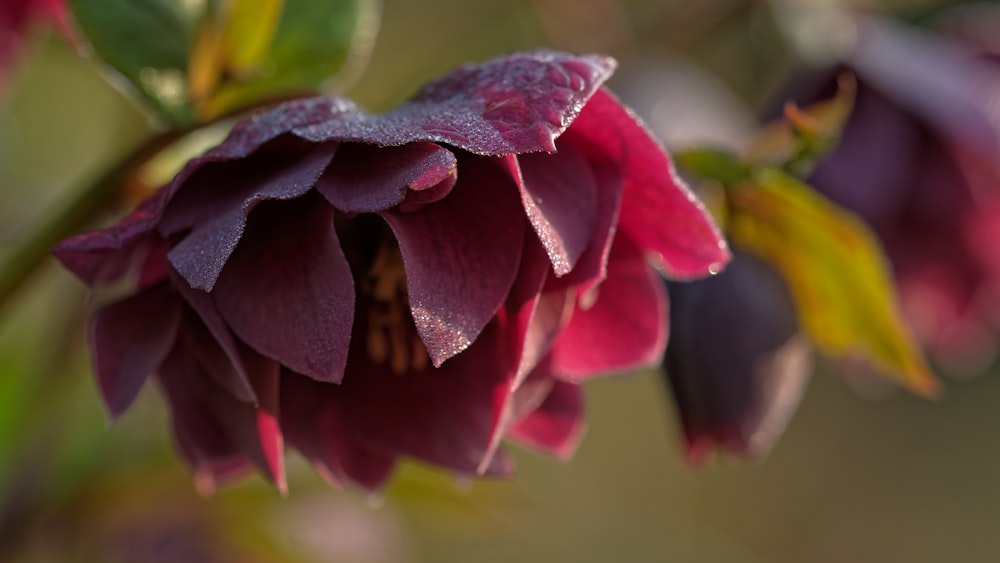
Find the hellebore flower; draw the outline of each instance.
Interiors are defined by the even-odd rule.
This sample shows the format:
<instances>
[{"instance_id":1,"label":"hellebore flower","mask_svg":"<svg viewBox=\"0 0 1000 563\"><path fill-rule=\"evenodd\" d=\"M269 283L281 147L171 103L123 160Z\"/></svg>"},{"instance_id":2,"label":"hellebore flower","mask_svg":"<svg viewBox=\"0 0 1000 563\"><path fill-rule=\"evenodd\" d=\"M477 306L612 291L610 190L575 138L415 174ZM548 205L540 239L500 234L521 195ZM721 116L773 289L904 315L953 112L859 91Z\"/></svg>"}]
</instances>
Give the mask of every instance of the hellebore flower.
<instances>
[{"instance_id":1,"label":"hellebore flower","mask_svg":"<svg viewBox=\"0 0 1000 563\"><path fill-rule=\"evenodd\" d=\"M54 22L67 37L73 37L66 18L66 8L63 0L4 0L0 8L0 87L3 87L5 75L9 68L14 65L23 47L24 37L35 19L48 19Z\"/></svg>"},{"instance_id":2,"label":"hellebore flower","mask_svg":"<svg viewBox=\"0 0 1000 563\"><path fill-rule=\"evenodd\" d=\"M95 290L130 281L135 293L99 308L90 322L90 344L99 386L113 418L121 415L153 372L168 399L178 446L206 486L242 473L251 463L283 487L282 455L286 439L334 483L378 487L402 455L464 473L506 474L511 466L499 443L505 437L559 456L571 455L583 426L579 382L600 373L626 371L659 362L666 340L666 295L647 258L675 278L690 279L720 270L729 258L727 248L699 202L674 175L668 158L635 117L601 86L615 68L613 59L536 51L462 67L424 87L413 100L382 116L367 114L345 99L322 97L292 101L237 125L223 144L191 162L173 180L117 225L65 241L54 251L63 264Z\"/></svg>"},{"instance_id":3,"label":"hellebore flower","mask_svg":"<svg viewBox=\"0 0 1000 563\"><path fill-rule=\"evenodd\" d=\"M995 356L995 336L990 326L998 320L997 295L1000 267L994 236L1000 229L1000 130L995 111L996 94L1000 91L1000 66L967 46L949 42L938 36L923 35L877 20L860 20L857 45L845 57L845 66L859 78L856 105L835 151L818 166L807 182L833 201L857 213L874 228L891 260L904 310L917 336L943 366L967 372L979 369ZM798 85L797 102L808 103L832 93L840 68L807 85Z\"/></svg>"},{"instance_id":4,"label":"hellebore flower","mask_svg":"<svg viewBox=\"0 0 1000 563\"><path fill-rule=\"evenodd\" d=\"M719 446L744 457L759 459L768 453L796 410L809 378L811 366L811 350L805 337L799 333L795 306L781 277L769 266L752 255L734 250L733 260L720 275L688 283L668 283L671 298L670 325L683 328L674 331L667 348L664 366L681 423L689 460L700 464Z\"/></svg>"}]
</instances>

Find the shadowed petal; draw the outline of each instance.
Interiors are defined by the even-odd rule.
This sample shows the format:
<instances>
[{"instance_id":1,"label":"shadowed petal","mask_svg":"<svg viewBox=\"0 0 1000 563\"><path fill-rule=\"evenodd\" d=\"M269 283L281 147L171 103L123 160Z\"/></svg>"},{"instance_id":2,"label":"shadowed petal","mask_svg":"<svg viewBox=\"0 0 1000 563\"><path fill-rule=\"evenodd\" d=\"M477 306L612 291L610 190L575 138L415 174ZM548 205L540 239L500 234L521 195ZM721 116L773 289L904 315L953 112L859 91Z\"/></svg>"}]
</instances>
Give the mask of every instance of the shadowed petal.
<instances>
[{"instance_id":1,"label":"shadowed petal","mask_svg":"<svg viewBox=\"0 0 1000 563\"><path fill-rule=\"evenodd\" d=\"M434 364L438 366L471 344L504 301L517 273L524 235L523 213L516 199L516 188L486 159L468 158L462 161L463 178L448 197L409 213L389 211L382 214L398 241L404 262L410 306L417 329Z\"/></svg>"},{"instance_id":2,"label":"shadowed petal","mask_svg":"<svg viewBox=\"0 0 1000 563\"><path fill-rule=\"evenodd\" d=\"M164 284L143 291L125 299L102 307L92 316L89 328L89 340L94 367L101 392L112 419L118 418L130 405L137 395L148 377L160 366L174 345L181 317L181 304Z\"/></svg>"},{"instance_id":3,"label":"shadowed petal","mask_svg":"<svg viewBox=\"0 0 1000 563\"><path fill-rule=\"evenodd\" d=\"M477 154L496 155L545 151L555 153L555 140L573 121L583 105L610 75L616 63L608 57L593 55L576 56L563 53L540 51L514 54L477 65L464 65L446 76L425 86L414 99L385 114L371 115L355 111L343 111L318 124L295 128L295 134L313 141L351 141L388 145L398 145L418 141L442 142Z\"/></svg>"},{"instance_id":4,"label":"shadowed petal","mask_svg":"<svg viewBox=\"0 0 1000 563\"><path fill-rule=\"evenodd\" d=\"M565 381L575 382L592 376L610 372L624 372L656 364L662 358L667 338L667 296L660 280L646 263L640 249L626 237L619 234L615 239L608 264L608 276L601 286L597 300L588 310L577 308L553 346L553 372Z\"/></svg>"},{"instance_id":5,"label":"shadowed petal","mask_svg":"<svg viewBox=\"0 0 1000 563\"><path fill-rule=\"evenodd\" d=\"M518 184L524 209L539 239L547 252L556 275L562 276L570 272L593 238L597 221L597 184L586 159L570 144L558 143L559 152L552 154L526 154L506 157L503 161Z\"/></svg>"},{"instance_id":6,"label":"shadowed petal","mask_svg":"<svg viewBox=\"0 0 1000 563\"><path fill-rule=\"evenodd\" d=\"M396 463L395 455L378 453L357 443L356 434L344 427L343 414L336 400L327 401L315 382L298 374L287 372L282 374L282 426L290 443L301 452L332 485L342 489L350 480L371 491L380 489L389 477Z\"/></svg>"},{"instance_id":7,"label":"shadowed petal","mask_svg":"<svg viewBox=\"0 0 1000 563\"><path fill-rule=\"evenodd\" d=\"M666 153L650 135L643 124L610 93L602 89L594 95L581 113L572 130L576 144L592 144L594 149L618 161L624 180L624 193L619 220L620 228L642 248L655 253L667 274L679 279L691 279L719 271L730 258L724 240L702 205L676 175Z\"/></svg>"},{"instance_id":8,"label":"shadowed petal","mask_svg":"<svg viewBox=\"0 0 1000 563\"><path fill-rule=\"evenodd\" d=\"M170 401L179 440L182 436L195 461L212 462L218 459L229 460L244 455L254 463L268 479L284 493L285 487L283 452L283 440L278 422L278 367L275 363L272 373L260 375L252 384L260 402L259 408L237 400L216 384L204 371L192 353L181 345L174 349L161 368L159 378Z\"/></svg>"},{"instance_id":9,"label":"shadowed petal","mask_svg":"<svg viewBox=\"0 0 1000 563\"><path fill-rule=\"evenodd\" d=\"M440 367L412 370L403 375L394 374L387 365L370 363L363 343L353 348L350 362L352 377L346 378L340 386L314 385L317 393L325 393L326 409L335 409L343 413L343 424L358 440L375 451L385 454L403 454L466 474L475 474L486 451L492 430L494 398L506 385L510 366L503 335L495 323L490 323L471 347ZM499 456L488 469L497 474L504 474L511 466L506 456ZM365 321L360 316L356 322L360 330L367 330Z\"/></svg>"},{"instance_id":10,"label":"shadowed petal","mask_svg":"<svg viewBox=\"0 0 1000 563\"><path fill-rule=\"evenodd\" d=\"M265 200L286 200L300 197L310 190L331 160L337 148L336 144L325 144L295 152L287 150L269 160L263 155L256 159L242 161L236 164L207 166L180 188L165 212L158 228L163 235L171 235L186 229L192 230L168 252L168 258L176 270L193 288L210 291L243 233L248 215L257 204ZM298 158L289 158L289 154L298 154Z\"/></svg>"},{"instance_id":11,"label":"shadowed petal","mask_svg":"<svg viewBox=\"0 0 1000 563\"><path fill-rule=\"evenodd\" d=\"M316 189L338 210L349 213L383 211L401 203L409 190L424 190L438 185L450 179L449 185L454 186L457 165L455 157L449 150L432 143L415 143L396 147L379 147L374 145L348 144L342 146L333 162L316 185Z\"/></svg>"},{"instance_id":12,"label":"shadowed petal","mask_svg":"<svg viewBox=\"0 0 1000 563\"><path fill-rule=\"evenodd\" d=\"M220 313L235 333L252 348L296 371L322 381L338 383L343 377L351 335L351 322L354 312L354 280L334 229L334 211L317 195L290 202L276 202L259 207L251 217L246 233L230 259L213 292Z\"/></svg>"},{"instance_id":13,"label":"shadowed petal","mask_svg":"<svg viewBox=\"0 0 1000 563\"><path fill-rule=\"evenodd\" d=\"M511 439L526 446L533 448L562 459L569 459L576 450L583 436L586 426L584 415L583 393L578 385L559 381L554 383L550 391L540 406L524 418L513 427L510 434Z\"/></svg>"}]
</instances>

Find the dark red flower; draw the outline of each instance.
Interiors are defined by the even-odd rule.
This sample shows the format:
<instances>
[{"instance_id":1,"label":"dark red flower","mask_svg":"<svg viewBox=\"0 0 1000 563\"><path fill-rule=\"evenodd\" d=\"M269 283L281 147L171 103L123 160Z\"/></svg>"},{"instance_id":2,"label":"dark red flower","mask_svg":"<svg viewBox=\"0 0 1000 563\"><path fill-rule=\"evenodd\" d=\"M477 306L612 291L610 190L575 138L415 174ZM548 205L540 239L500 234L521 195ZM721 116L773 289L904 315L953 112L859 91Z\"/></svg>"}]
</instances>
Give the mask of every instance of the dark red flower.
<instances>
[{"instance_id":1,"label":"dark red flower","mask_svg":"<svg viewBox=\"0 0 1000 563\"><path fill-rule=\"evenodd\" d=\"M940 362L959 369L977 369L992 358L996 349L992 326L999 318L997 304L1000 258L994 240L1000 226L1000 131L996 102L1000 86L1000 66L971 47L876 20L859 21L857 46L846 56L846 68L858 76L857 104L837 149L817 168L808 182L835 202L861 215L877 232L892 263L904 310L918 335ZM805 89L809 91L797 97L805 104L833 91L836 71Z\"/></svg>"},{"instance_id":2,"label":"dark red flower","mask_svg":"<svg viewBox=\"0 0 1000 563\"><path fill-rule=\"evenodd\" d=\"M178 446L208 485L244 471L250 461L280 486L285 439L336 484L351 481L372 489L384 481L399 456L409 456L462 473L506 474L511 466L499 443L506 437L562 457L571 453L583 427L579 381L601 373L626 371L658 362L666 342L666 295L647 257L676 278L687 279L718 271L728 259L726 247L699 203L673 173L667 157L632 114L600 86L615 67L610 58L542 52L515 55L460 69L424 87L415 99L384 115L370 115L343 98L313 98L290 102L237 125L223 144L188 164L177 177L116 226L67 240L55 250L61 262L95 290L131 280L135 293L99 308L90 324L91 349L101 391L113 418L121 414L153 372L169 401Z\"/></svg>"},{"instance_id":3,"label":"dark red flower","mask_svg":"<svg viewBox=\"0 0 1000 563\"><path fill-rule=\"evenodd\" d=\"M696 463L703 461L719 446L743 457L759 459L768 453L796 410L810 375L812 353L806 337L799 333L795 305L782 278L767 264L747 253L734 251L733 260L720 275L688 283L669 283L671 298L670 323L677 328L668 345L664 365L682 428L689 460Z\"/></svg>"}]
</instances>

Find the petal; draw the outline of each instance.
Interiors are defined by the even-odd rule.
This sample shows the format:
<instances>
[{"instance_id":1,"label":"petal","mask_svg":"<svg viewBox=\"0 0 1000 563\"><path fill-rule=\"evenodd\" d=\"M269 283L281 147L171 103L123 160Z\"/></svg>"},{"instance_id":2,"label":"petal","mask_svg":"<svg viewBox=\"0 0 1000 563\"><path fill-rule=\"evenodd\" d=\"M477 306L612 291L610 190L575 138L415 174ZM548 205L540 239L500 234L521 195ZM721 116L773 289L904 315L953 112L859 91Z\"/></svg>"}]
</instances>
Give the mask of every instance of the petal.
<instances>
[{"instance_id":1,"label":"petal","mask_svg":"<svg viewBox=\"0 0 1000 563\"><path fill-rule=\"evenodd\" d=\"M558 143L559 152L552 154L538 153L507 157L503 161L510 169L511 174L517 182L525 211L540 240L547 252L557 276L563 276L572 270L594 236L597 223L597 183L586 160L571 144Z\"/></svg>"},{"instance_id":2,"label":"petal","mask_svg":"<svg viewBox=\"0 0 1000 563\"><path fill-rule=\"evenodd\" d=\"M475 474L487 449L492 430L494 398L507 384L510 365L503 336L496 323L490 323L472 346L439 368L429 367L400 375L392 372L387 365L370 363L363 343L352 350L350 374L340 386L323 386L329 408L338 408L343 414L343 423L357 439L372 449L385 455L406 455L466 474ZM488 469L494 474L505 474L510 468L510 461L501 455ZM359 331L367 331L365 320L360 316L356 321Z\"/></svg>"},{"instance_id":3,"label":"petal","mask_svg":"<svg viewBox=\"0 0 1000 563\"><path fill-rule=\"evenodd\" d=\"M89 326L89 340L91 355L101 392L112 419L116 419L127 409L138 394L146 380L161 364L170 352L176 338L182 310L180 304L164 285L158 285L140 292L132 296L105 306L94 313Z\"/></svg>"},{"instance_id":4,"label":"petal","mask_svg":"<svg viewBox=\"0 0 1000 563\"><path fill-rule=\"evenodd\" d=\"M586 426L583 395L578 385L559 381L554 383L548 395L537 409L518 422L512 429L510 435L511 439L523 445L533 448L562 459L569 459L575 452L583 436Z\"/></svg>"},{"instance_id":5,"label":"petal","mask_svg":"<svg viewBox=\"0 0 1000 563\"><path fill-rule=\"evenodd\" d=\"M234 360L214 336L194 314L189 312L185 315L180 329L178 338L182 345L194 355L204 371L231 395L241 401L249 403L256 403L257 399L237 352ZM235 352L235 342L233 342Z\"/></svg>"},{"instance_id":6,"label":"petal","mask_svg":"<svg viewBox=\"0 0 1000 563\"><path fill-rule=\"evenodd\" d=\"M781 277L767 265L748 254L737 252L729 267L721 274L697 282L671 284L671 324L676 327L667 349L665 365L692 462L698 461L709 453L713 444L718 444L738 454L756 458L763 457L772 447L796 409L810 375L810 351L805 339L799 335L795 306Z\"/></svg>"},{"instance_id":7,"label":"petal","mask_svg":"<svg viewBox=\"0 0 1000 563\"><path fill-rule=\"evenodd\" d=\"M333 144L325 144L296 152L289 147L270 158L265 154L230 165L214 164L203 168L180 187L164 214L158 228L165 235L173 235L185 229L192 229L167 255L176 270L193 288L210 291L243 233L249 213L260 202L266 200L285 200L297 198L308 192L330 162L337 147Z\"/></svg>"},{"instance_id":8,"label":"petal","mask_svg":"<svg viewBox=\"0 0 1000 563\"><path fill-rule=\"evenodd\" d=\"M357 442L355 433L346 428L343 421L343 413L336 400L324 400L323 385L297 374L287 372L282 375L282 424L290 443L302 453L325 479L337 488L343 488L348 479L371 491L380 489L389 478L396 462L395 455L377 453Z\"/></svg>"},{"instance_id":9,"label":"petal","mask_svg":"<svg viewBox=\"0 0 1000 563\"><path fill-rule=\"evenodd\" d=\"M601 286L599 296L591 308L585 310L577 308L568 324L561 332L553 347L553 372L559 377L570 382L577 382L588 377L608 372L625 372L654 365L662 358L667 338L667 296L661 282L645 261L640 249L626 237L619 234L615 240L608 263L608 276Z\"/></svg>"},{"instance_id":10,"label":"petal","mask_svg":"<svg viewBox=\"0 0 1000 563\"><path fill-rule=\"evenodd\" d=\"M62 264L88 286L95 289L106 287L131 278L137 281L137 288L141 289L160 281L166 274L166 243L152 231L159 219L169 194L166 189L161 189L137 207L133 212L111 227L84 233L62 241L53 248L53 254Z\"/></svg>"},{"instance_id":11,"label":"petal","mask_svg":"<svg viewBox=\"0 0 1000 563\"><path fill-rule=\"evenodd\" d=\"M235 333L253 349L298 372L322 381L338 383L343 377L351 334L351 322L354 312L354 281L334 228L334 211L318 195L287 202L276 202L259 207L250 219L247 231L219 279L213 292L220 313Z\"/></svg>"},{"instance_id":12,"label":"petal","mask_svg":"<svg viewBox=\"0 0 1000 563\"><path fill-rule=\"evenodd\" d=\"M295 135L314 141L354 141L386 145L400 145L417 141L430 141L452 145L477 154L494 155L545 151L554 152L556 139L576 117L583 105L613 71L616 64L612 58L594 55L577 56L555 52L539 52L514 54L477 65L462 66L448 75L425 86L413 100L386 114L370 115L354 111L338 112L319 124L295 128Z\"/></svg>"},{"instance_id":13,"label":"petal","mask_svg":"<svg viewBox=\"0 0 1000 563\"><path fill-rule=\"evenodd\" d=\"M417 329L434 364L438 366L471 344L504 301L517 273L524 235L523 213L516 200L515 188L499 169L488 159L467 156L461 162L462 178L448 197L409 213L392 210L381 214L394 232L403 257L410 305Z\"/></svg>"},{"instance_id":14,"label":"petal","mask_svg":"<svg viewBox=\"0 0 1000 563\"><path fill-rule=\"evenodd\" d=\"M197 459L213 460L217 458L230 459L233 448L254 463L268 479L284 493L285 487L283 452L283 439L278 422L278 366L269 374L263 374L252 382L256 396L260 399L260 407L238 401L206 375L191 351L182 346L176 346L160 370L160 380L170 400L176 425L185 426L189 447L196 446Z\"/></svg>"},{"instance_id":15,"label":"petal","mask_svg":"<svg viewBox=\"0 0 1000 563\"><path fill-rule=\"evenodd\" d=\"M192 336L195 341L191 343L192 348L198 353L203 364L218 382L234 396L243 401L256 403L257 399L254 394L243 355L252 352L244 349L236 339L220 315L213 299L208 293L191 288L176 273L172 273L174 287L197 315L198 320L192 320L190 324L203 324L209 334L204 334L205 330L197 330ZM252 362L255 366L261 362Z\"/></svg>"},{"instance_id":16,"label":"petal","mask_svg":"<svg viewBox=\"0 0 1000 563\"><path fill-rule=\"evenodd\" d=\"M362 144L343 144L330 166L316 185L316 189L338 210L349 213L374 212L388 209L401 203L409 190L422 190L436 186L447 180L454 186L457 165L455 157L449 150L432 143L413 143L397 147L380 147Z\"/></svg>"},{"instance_id":17,"label":"petal","mask_svg":"<svg viewBox=\"0 0 1000 563\"><path fill-rule=\"evenodd\" d=\"M643 124L610 93L603 89L595 93L573 125L571 132L577 146L591 144L590 150L596 151L617 162L624 179L624 191L619 222L620 228L642 248L654 252L667 274L680 279L696 278L719 271L729 259L729 253L724 240L702 205L676 175L666 153L651 136Z\"/></svg>"}]
</instances>

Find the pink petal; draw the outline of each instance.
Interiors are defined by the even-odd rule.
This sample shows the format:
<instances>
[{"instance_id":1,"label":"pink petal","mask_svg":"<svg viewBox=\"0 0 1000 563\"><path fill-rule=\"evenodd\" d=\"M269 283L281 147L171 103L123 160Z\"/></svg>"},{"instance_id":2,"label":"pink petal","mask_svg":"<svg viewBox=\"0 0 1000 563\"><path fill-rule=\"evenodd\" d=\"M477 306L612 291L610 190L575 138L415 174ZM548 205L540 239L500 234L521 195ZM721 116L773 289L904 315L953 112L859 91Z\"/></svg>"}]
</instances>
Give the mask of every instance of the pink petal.
<instances>
[{"instance_id":1,"label":"pink petal","mask_svg":"<svg viewBox=\"0 0 1000 563\"><path fill-rule=\"evenodd\" d=\"M466 157L461 161L462 179L448 197L409 213L393 210L382 213L398 241L405 265L410 306L417 329L434 364L438 366L471 344L504 301L517 273L524 234L523 214L516 200L516 189L489 159Z\"/></svg>"},{"instance_id":2,"label":"pink petal","mask_svg":"<svg viewBox=\"0 0 1000 563\"><path fill-rule=\"evenodd\" d=\"M213 164L204 167L180 187L166 210L158 228L163 235L173 235L185 229L192 230L168 252L168 259L193 288L210 291L243 233L249 213L260 202L266 200L286 200L300 197L309 191L330 162L337 147L333 144L325 144L295 152L288 147L271 158L264 154L230 165Z\"/></svg>"},{"instance_id":3,"label":"pink petal","mask_svg":"<svg viewBox=\"0 0 1000 563\"><path fill-rule=\"evenodd\" d=\"M334 228L334 210L316 195L289 202L278 202L259 207L251 217L247 230L218 281L213 292L220 313L238 337L257 351L298 372L322 381L338 383L343 377L351 335L351 320L354 314L354 281Z\"/></svg>"},{"instance_id":4,"label":"pink petal","mask_svg":"<svg viewBox=\"0 0 1000 563\"><path fill-rule=\"evenodd\" d=\"M719 271L729 259L729 253L724 240L702 205L676 175L666 154L639 120L610 93L602 89L593 96L572 126L571 132L577 145L591 144L593 149L617 161L624 179L624 191L619 222L620 229L644 249L654 252L667 274L680 279L691 279Z\"/></svg>"},{"instance_id":5,"label":"pink petal","mask_svg":"<svg viewBox=\"0 0 1000 563\"><path fill-rule=\"evenodd\" d=\"M380 147L362 144L346 144L342 146L333 162L316 185L316 189L338 210L350 213L382 211L400 204L409 190L422 190L436 186L448 180L449 188L455 184L457 166L455 156L448 150L432 143L414 143L396 147Z\"/></svg>"},{"instance_id":6,"label":"pink petal","mask_svg":"<svg viewBox=\"0 0 1000 563\"><path fill-rule=\"evenodd\" d=\"M576 450L586 427L583 404L583 396L579 386L564 382L556 382L542 404L538 408L515 425L511 432L511 438L515 441L562 459L569 459Z\"/></svg>"},{"instance_id":7,"label":"pink petal","mask_svg":"<svg viewBox=\"0 0 1000 563\"><path fill-rule=\"evenodd\" d=\"M530 221L547 252L557 276L565 275L572 270L594 236L597 219L597 184L586 159L568 143L558 143L559 152L552 154L539 153L511 156L504 159L519 187L523 206Z\"/></svg>"},{"instance_id":8,"label":"pink petal","mask_svg":"<svg viewBox=\"0 0 1000 563\"><path fill-rule=\"evenodd\" d=\"M164 285L159 285L105 306L94 313L89 326L89 339L91 355L101 392L112 419L116 419L127 409L138 394L146 380L162 363L174 345L181 317L181 305Z\"/></svg>"},{"instance_id":9,"label":"pink petal","mask_svg":"<svg viewBox=\"0 0 1000 563\"><path fill-rule=\"evenodd\" d=\"M550 282L551 288L575 288L585 303L589 303L596 297L591 295L608 274L606 265L616 230L623 194L623 178L619 166L608 159L608 155L603 154L592 145L580 143L578 148L588 163L597 184L596 221L592 240L577 262L573 270L566 275ZM568 144L574 141L572 128L560 141Z\"/></svg>"},{"instance_id":10,"label":"pink petal","mask_svg":"<svg viewBox=\"0 0 1000 563\"><path fill-rule=\"evenodd\" d=\"M608 264L608 276L601 286L597 301L587 310L577 308L568 324L562 331L553 347L553 373L568 382L577 382L588 377L609 372L625 372L657 364L663 356L667 338L667 296L660 280L646 263L640 249L626 237L619 234L615 240Z\"/></svg>"},{"instance_id":11,"label":"pink petal","mask_svg":"<svg viewBox=\"0 0 1000 563\"><path fill-rule=\"evenodd\" d=\"M350 141L389 145L400 145L417 141L430 141L452 145L477 154L497 155L555 150L555 139L567 128L596 89L611 75L616 63L608 57L592 55L577 56L561 53L540 51L532 53L520 53L492 60L480 65L467 65L424 87L413 100L384 115L370 115L351 109L333 114L323 122L295 129L295 134L313 141Z\"/></svg>"}]
</instances>

